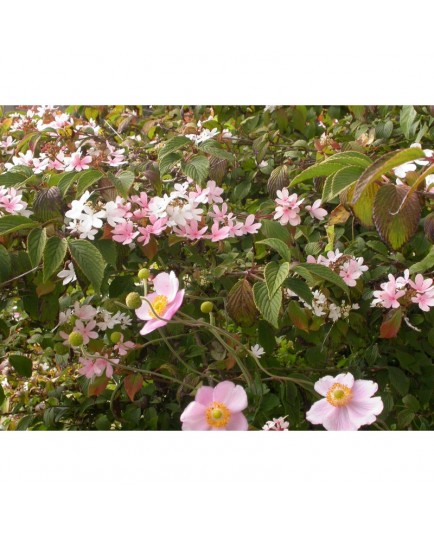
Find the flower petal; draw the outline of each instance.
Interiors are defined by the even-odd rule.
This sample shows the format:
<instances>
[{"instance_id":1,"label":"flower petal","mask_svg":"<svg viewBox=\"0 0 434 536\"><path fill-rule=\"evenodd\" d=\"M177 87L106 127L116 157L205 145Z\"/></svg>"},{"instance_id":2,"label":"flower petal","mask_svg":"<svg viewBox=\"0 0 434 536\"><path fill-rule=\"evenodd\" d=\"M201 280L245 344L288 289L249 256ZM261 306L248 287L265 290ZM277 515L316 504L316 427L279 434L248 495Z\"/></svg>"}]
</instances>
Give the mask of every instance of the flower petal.
<instances>
[{"instance_id":1,"label":"flower petal","mask_svg":"<svg viewBox=\"0 0 434 536\"><path fill-rule=\"evenodd\" d=\"M174 272L171 270L170 274L163 272L157 275L153 281L154 288L157 294L166 296L169 302L173 301L178 291L179 286L179 282Z\"/></svg>"},{"instance_id":2,"label":"flower petal","mask_svg":"<svg viewBox=\"0 0 434 536\"><path fill-rule=\"evenodd\" d=\"M357 401L352 400L350 404L347 407L350 418L352 422L357 424L359 427L364 425L371 424L376 421L376 416L382 413L384 406L381 397L375 397Z\"/></svg>"},{"instance_id":3,"label":"flower petal","mask_svg":"<svg viewBox=\"0 0 434 536\"><path fill-rule=\"evenodd\" d=\"M214 389L213 397L214 401L223 403L232 412L239 412L245 409L248 406L247 395L243 387L236 385L229 381L223 381L217 385Z\"/></svg>"},{"instance_id":4,"label":"flower petal","mask_svg":"<svg viewBox=\"0 0 434 536\"><path fill-rule=\"evenodd\" d=\"M247 420L243 414L244 413L238 412L234 412L236 413L232 413L230 418L225 428L229 431L247 431L248 429L248 424Z\"/></svg>"},{"instance_id":5,"label":"flower petal","mask_svg":"<svg viewBox=\"0 0 434 536\"><path fill-rule=\"evenodd\" d=\"M352 400L356 401L361 400L368 399L376 393L378 389L378 384L370 380L356 380L352 388Z\"/></svg>"},{"instance_id":6,"label":"flower petal","mask_svg":"<svg viewBox=\"0 0 434 536\"><path fill-rule=\"evenodd\" d=\"M151 293L146 296L147 301L143 301L141 306L139 308L135 309L135 312L138 318L142 320L150 320L155 317L151 316L152 310L150 304L147 302L151 302L159 295L155 292Z\"/></svg>"},{"instance_id":7,"label":"flower petal","mask_svg":"<svg viewBox=\"0 0 434 536\"><path fill-rule=\"evenodd\" d=\"M349 414L348 406L343 406L341 407L334 407L333 410L328 417L324 420L323 425L326 430L331 431L353 431L357 430L360 426L359 424L352 421Z\"/></svg>"},{"instance_id":8,"label":"flower petal","mask_svg":"<svg viewBox=\"0 0 434 536\"><path fill-rule=\"evenodd\" d=\"M316 392L317 392L323 396L326 396L329 390L336 382L335 378L329 375L324 377L320 379L314 384L314 388Z\"/></svg>"},{"instance_id":9,"label":"flower petal","mask_svg":"<svg viewBox=\"0 0 434 536\"><path fill-rule=\"evenodd\" d=\"M200 404L204 406L208 406L212 404L213 400L213 393L214 389L212 387L206 386L202 386L204 387L199 388L196 394L195 401Z\"/></svg>"},{"instance_id":10,"label":"flower petal","mask_svg":"<svg viewBox=\"0 0 434 536\"><path fill-rule=\"evenodd\" d=\"M183 301L185 290L183 289L177 293L174 299L169 305L165 312L163 313L163 317L169 321L181 306Z\"/></svg>"},{"instance_id":11,"label":"flower petal","mask_svg":"<svg viewBox=\"0 0 434 536\"><path fill-rule=\"evenodd\" d=\"M323 424L324 420L328 418L335 409L326 399L321 399L313 404L309 411L306 414L306 419L313 424Z\"/></svg>"},{"instance_id":12,"label":"flower petal","mask_svg":"<svg viewBox=\"0 0 434 536\"><path fill-rule=\"evenodd\" d=\"M166 326L166 322L164 320L156 319L150 319L152 320L148 320L140 331L140 334L143 335L149 334L151 332L160 327Z\"/></svg>"}]
</instances>

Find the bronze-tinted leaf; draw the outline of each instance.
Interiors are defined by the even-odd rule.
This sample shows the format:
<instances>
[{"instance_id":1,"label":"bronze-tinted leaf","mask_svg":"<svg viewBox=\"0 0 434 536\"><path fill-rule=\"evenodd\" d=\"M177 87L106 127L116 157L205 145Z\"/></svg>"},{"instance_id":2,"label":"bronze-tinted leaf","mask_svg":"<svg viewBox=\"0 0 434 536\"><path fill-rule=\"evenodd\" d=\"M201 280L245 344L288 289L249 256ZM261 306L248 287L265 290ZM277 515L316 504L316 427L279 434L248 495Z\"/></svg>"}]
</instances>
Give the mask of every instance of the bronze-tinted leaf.
<instances>
[{"instance_id":1,"label":"bronze-tinted leaf","mask_svg":"<svg viewBox=\"0 0 434 536\"><path fill-rule=\"evenodd\" d=\"M382 323L380 327L380 338L392 338L396 337L399 330L401 326L402 318L402 312L401 308L389 310L386 314Z\"/></svg>"},{"instance_id":2,"label":"bronze-tinted leaf","mask_svg":"<svg viewBox=\"0 0 434 536\"><path fill-rule=\"evenodd\" d=\"M434 243L434 213L430 213L425 219L424 226L424 230L426 238L431 242Z\"/></svg>"},{"instance_id":3,"label":"bronze-tinted leaf","mask_svg":"<svg viewBox=\"0 0 434 536\"><path fill-rule=\"evenodd\" d=\"M257 312L254 300L252 288L249 282L245 278L235 284L230 291L227 298L227 312L234 322L242 326L249 326L253 324L256 318Z\"/></svg>"},{"instance_id":4,"label":"bronze-tinted leaf","mask_svg":"<svg viewBox=\"0 0 434 536\"><path fill-rule=\"evenodd\" d=\"M421 212L421 207L418 196L415 192L409 194L406 202L398 213L403 200L410 190L407 186L397 186L393 184L389 184L381 187L375 198L373 218L378 232L383 240L393 249L396 250L406 243L415 233L419 223Z\"/></svg>"},{"instance_id":5,"label":"bronze-tinted leaf","mask_svg":"<svg viewBox=\"0 0 434 536\"><path fill-rule=\"evenodd\" d=\"M220 185L225 175L227 170L228 164L227 160L217 156L212 155L209 159L210 164L209 173L210 178Z\"/></svg>"},{"instance_id":6,"label":"bronze-tinted leaf","mask_svg":"<svg viewBox=\"0 0 434 536\"><path fill-rule=\"evenodd\" d=\"M281 190L282 188L287 187L289 183L288 174L288 168L285 164L277 167L272 171L270 176L268 180L267 187L270 197L275 198L277 190Z\"/></svg>"}]
</instances>

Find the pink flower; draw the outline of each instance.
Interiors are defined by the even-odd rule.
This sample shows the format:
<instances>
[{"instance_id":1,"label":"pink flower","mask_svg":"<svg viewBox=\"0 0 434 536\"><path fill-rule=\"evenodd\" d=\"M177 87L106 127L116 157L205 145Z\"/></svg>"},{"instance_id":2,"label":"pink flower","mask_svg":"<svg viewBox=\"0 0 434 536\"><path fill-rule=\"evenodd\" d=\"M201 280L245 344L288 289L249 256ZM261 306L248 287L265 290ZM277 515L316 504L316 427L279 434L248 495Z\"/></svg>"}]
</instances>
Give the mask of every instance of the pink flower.
<instances>
[{"instance_id":1,"label":"pink flower","mask_svg":"<svg viewBox=\"0 0 434 536\"><path fill-rule=\"evenodd\" d=\"M289 424L290 423L285 420L286 416L285 417L273 418L273 420L271 421L267 421L265 424L262 429L265 431L288 431Z\"/></svg>"},{"instance_id":2,"label":"pink flower","mask_svg":"<svg viewBox=\"0 0 434 536\"><path fill-rule=\"evenodd\" d=\"M228 210L228 205L224 202L221 207L221 208L217 205L213 205L213 213L212 211L208 211L208 216L212 217L215 223L216 222L224 222L226 218Z\"/></svg>"},{"instance_id":3,"label":"pink flower","mask_svg":"<svg viewBox=\"0 0 434 536\"><path fill-rule=\"evenodd\" d=\"M195 220L191 220L190 222L179 228L175 228L174 230L177 235L185 237L190 240L194 240L201 239L208 230L208 226L205 226L200 229L198 227L198 222Z\"/></svg>"},{"instance_id":4,"label":"pink flower","mask_svg":"<svg viewBox=\"0 0 434 536\"><path fill-rule=\"evenodd\" d=\"M89 164L92 160L91 156L86 156L82 157L81 152L77 150L77 152L72 153L70 157L65 158L65 162L67 166L64 171L81 171L89 168Z\"/></svg>"},{"instance_id":5,"label":"pink flower","mask_svg":"<svg viewBox=\"0 0 434 536\"><path fill-rule=\"evenodd\" d=\"M113 375L113 368L112 364L119 364L119 359L110 358L112 359L108 360L106 354L103 359L97 352L94 356L95 359L86 358L80 357L79 362L83 365L79 370L78 368L78 373L85 376L86 378L90 379L96 376L100 377L105 372L106 378L111 378Z\"/></svg>"},{"instance_id":6,"label":"pink flower","mask_svg":"<svg viewBox=\"0 0 434 536\"><path fill-rule=\"evenodd\" d=\"M89 340L98 338L98 334L96 331L92 331L96 325L96 321L94 320L89 321L86 325L80 320L76 320L74 328L74 331L78 331L82 335L83 339L83 344L88 344Z\"/></svg>"},{"instance_id":7,"label":"pink flower","mask_svg":"<svg viewBox=\"0 0 434 536\"><path fill-rule=\"evenodd\" d=\"M285 225L288 223L293 226L299 225L301 221L299 214L300 210L298 206L293 209L285 206L277 206L275 212L274 219L279 220L281 225Z\"/></svg>"},{"instance_id":8,"label":"pink flower","mask_svg":"<svg viewBox=\"0 0 434 536\"><path fill-rule=\"evenodd\" d=\"M92 306L88 304L86 305L82 305L82 307L78 301L74 303L74 314L78 319L88 321L93 319L97 313L97 310Z\"/></svg>"},{"instance_id":9,"label":"pink flower","mask_svg":"<svg viewBox=\"0 0 434 536\"><path fill-rule=\"evenodd\" d=\"M241 226L240 231L244 234L256 234L260 228L262 224L260 223L254 223L255 217L253 214L251 214L247 216L245 223Z\"/></svg>"},{"instance_id":10,"label":"pink flower","mask_svg":"<svg viewBox=\"0 0 434 536\"><path fill-rule=\"evenodd\" d=\"M424 278L422 274L417 274L414 282L411 280L408 281L409 285L419 293L431 292L434 288L432 285L433 281L434 280L430 278L424 279Z\"/></svg>"},{"instance_id":11,"label":"pink flower","mask_svg":"<svg viewBox=\"0 0 434 536\"><path fill-rule=\"evenodd\" d=\"M432 288L432 290L428 292L420 293L413 297L411 299L413 303L417 303L419 307L422 311L428 312L430 309L430 307L434 307L434 288Z\"/></svg>"},{"instance_id":12,"label":"pink flower","mask_svg":"<svg viewBox=\"0 0 434 536\"><path fill-rule=\"evenodd\" d=\"M112 233L112 237L114 241L121 243L124 245L131 244L135 237L139 235L139 231L133 232L134 227L133 223L130 221L117 224Z\"/></svg>"},{"instance_id":13,"label":"pink flower","mask_svg":"<svg viewBox=\"0 0 434 536\"><path fill-rule=\"evenodd\" d=\"M118 351L121 356L127 355L131 350L135 348L135 344L131 341L125 341L124 343L124 335L122 334L120 339L118 343L114 345L114 349Z\"/></svg>"},{"instance_id":14,"label":"pink flower","mask_svg":"<svg viewBox=\"0 0 434 536\"><path fill-rule=\"evenodd\" d=\"M382 291L374 291L373 295L376 298L372 301L372 305L379 303L386 308L397 308L401 305L398 300L401 297L405 295L405 291L396 289L396 282L394 277L392 274L388 274L389 282L380 284Z\"/></svg>"},{"instance_id":15,"label":"pink flower","mask_svg":"<svg viewBox=\"0 0 434 536\"><path fill-rule=\"evenodd\" d=\"M211 230L211 234L206 236L206 238L210 238L212 242L216 242L228 238L229 234L229 228L228 226L224 226L220 228L219 227L219 223L215 222L212 226Z\"/></svg>"},{"instance_id":16,"label":"pink flower","mask_svg":"<svg viewBox=\"0 0 434 536\"><path fill-rule=\"evenodd\" d=\"M326 210L322 208L320 208L321 206L321 200L319 199L314 202L312 206L308 205L305 207L306 209L309 213L312 218L315 218L321 221L322 221L327 214L328 214Z\"/></svg>"},{"instance_id":17,"label":"pink flower","mask_svg":"<svg viewBox=\"0 0 434 536\"><path fill-rule=\"evenodd\" d=\"M180 417L183 431L246 431L249 427L246 419L242 412L248 405L246 392L243 387L236 385L229 381L223 381L213 388L206 386L199 388L195 396L195 400L188 405Z\"/></svg>"},{"instance_id":18,"label":"pink flower","mask_svg":"<svg viewBox=\"0 0 434 536\"><path fill-rule=\"evenodd\" d=\"M325 398L314 403L305 418L313 424L322 424L326 430L339 431L354 431L365 425L372 424L383 410L383 403L381 397L372 397L378 388L377 384L369 380L354 380L352 373L343 373L335 377L325 376L315 383L314 389Z\"/></svg>"},{"instance_id":19,"label":"pink flower","mask_svg":"<svg viewBox=\"0 0 434 536\"><path fill-rule=\"evenodd\" d=\"M203 193L206 191L207 197L207 202L210 203L222 203L223 201L221 194L225 191L221 188L217 186L215 181L208 181L207 186Z\"/></svg>"},{"instance_id":20,"label":"pink flower","mask_svg":"<svg viewBox=\"0 0 434 536\"><path fill-rule=\"evenodd\" d=\"M139 334L145 335L166 324L181 306L184 295L184 290L179 291L179 281L174 272L169 273L163 272L157 275L153 281L155 292L148 294L141 307L135 310L137 318L147 321Z\"/></svg>"},{"instance_id":21,"label":"pink flower","mask_svg":"<svg viewBox=\"0 0 434 536\"><path fill-rule=\"evenodd\" d=\"M356 260L355 259L351 259L343 264L339 274L340 276L348 286L352 287L356 286L356 280L361 276L364 271L368 270L368 267L363 264L364 259L361 257Z\"/></svg>"}]
</instances>

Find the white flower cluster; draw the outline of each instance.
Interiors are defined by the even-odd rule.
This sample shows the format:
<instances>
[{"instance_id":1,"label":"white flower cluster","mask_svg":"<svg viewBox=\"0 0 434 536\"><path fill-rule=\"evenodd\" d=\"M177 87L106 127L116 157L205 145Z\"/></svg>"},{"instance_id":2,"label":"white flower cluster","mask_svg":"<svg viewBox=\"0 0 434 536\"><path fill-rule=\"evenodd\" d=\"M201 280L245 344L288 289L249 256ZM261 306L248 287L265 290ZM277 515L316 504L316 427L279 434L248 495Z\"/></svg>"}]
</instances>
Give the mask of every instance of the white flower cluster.
<instances>
[{"instance_id":1,"label":"white flower cluster","mask_svg":"<svg viewBox=\"0 0 434 536\"><path fill-rule=\"evenodd\" d=\"M354 304L346 303L343 299L340 305L338 305L327 298L325 294L318 290L314 290L313 295L312 306L299 298L303 304L305 308L311 310L315 316L324 318L335 322L341 318L347 319L351 310L356 310L360 308L359 304ZM297 295L288 289L286 289L287 297L298 297Z\"/></svg>"}]
</instances>

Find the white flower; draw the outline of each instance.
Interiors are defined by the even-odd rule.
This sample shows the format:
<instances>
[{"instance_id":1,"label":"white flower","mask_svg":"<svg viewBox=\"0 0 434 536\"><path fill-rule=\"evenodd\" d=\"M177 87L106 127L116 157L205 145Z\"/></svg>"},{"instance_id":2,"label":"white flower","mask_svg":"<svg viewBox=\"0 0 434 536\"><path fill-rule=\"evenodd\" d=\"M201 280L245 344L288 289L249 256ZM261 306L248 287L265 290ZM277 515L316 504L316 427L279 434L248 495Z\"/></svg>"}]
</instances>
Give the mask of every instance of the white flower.
<instances>
[{"instance_id":1,"label":"white flower","mask_svg":"<svg viewBox=\"0 0 434 536\"><path fill-rule=\"evenodd\" d=\"M410 162L401 165L393 169L394 174L401 179L405 178L407 173L411 171L415 171L416 170L416 166L414 163Z\"/></svg>"},{"instance_id":2,"label":"white flower","mask_svg":"<svg viewBox=\"0 0 434 536\"><path fill-rule=\"evenodd\" d=\"M268 162L266 160L262 160L259 164L258 167L262 169L263 168L264 168L268 166Z\"/></svg>"},{"instance_id":3,"label":"white flower","mask_svg":"<svg viewBox=\"0 0 434 536\"><path fill-rule=\"evenodd\" d=\"M251 352L255 355L256 358L260 359L265 352L264 348L258 344L256 344L250 348Z\"/></svg>"},{"instance_id":4,"label":"white flower","mask_svg":"<svg viewBox=\"0 0 434 536\"><path fill-rule=\"evenodd\" d=\"M428 164L431 163L427 160L415 160L414 162L419 165L423 166ZM428 157L432 157L434 153L434 151L427 149L422 151L425 153L423 154ZM421 149L422 148L420 143L414 143L409 146L412 148L417 148Z\"/></svg>"},{"instance_id":5,"label":"white flower","mask_svg":"<svg viewBox=\"0 0 434 536\"><path fill-rule=\"evenodd\" d=\"M125 218L123 217L125 210L119 207L117 203L113 201L108 201L105 206L105 217L108 223L111 227L115 227L119 223L125 223Z\"/></svg>"},{"instance_id":6,"label":"white flower","mask_svg":"<svg viewBox=\"0 0 434 536\"><path fill-rule=\"evenodd\" d=\"M265 431L288 431L289 424L290 423L285 420L287 416L283 417L275 418L274 417L272 421L267 421L265 425L261 428Z\"/></svg>"},{"instance_id":7,"label":"white flower","mask_svg":"<svg viewBox=\"0 0 434 536\"><path fill-rule=\"evenodd\" d=\"M68 268L61 271L56 275L60 278L63 279L63 285L65 285L69 283L77 280L77 279L74 268L72 262L68 262Z\"/></svg>"},{"instance_id":8,"label":"white flower","mask_svg":"<svg viewBox=\"0 0 434 536\"><path fill-rule=\"evenodd\" d=\"M66 212L65 216L71 219L80 219L82 215L83 210L85 206L85 204L91 195L89 191L86 191L81 197L79 200L73 200L71 204L72 205L71 209Z\"/></svg>"}]
</instances>

